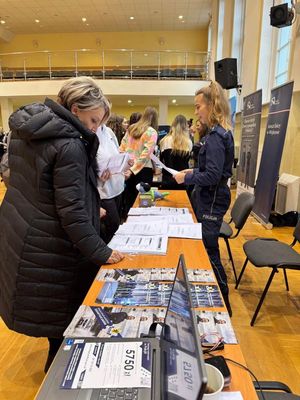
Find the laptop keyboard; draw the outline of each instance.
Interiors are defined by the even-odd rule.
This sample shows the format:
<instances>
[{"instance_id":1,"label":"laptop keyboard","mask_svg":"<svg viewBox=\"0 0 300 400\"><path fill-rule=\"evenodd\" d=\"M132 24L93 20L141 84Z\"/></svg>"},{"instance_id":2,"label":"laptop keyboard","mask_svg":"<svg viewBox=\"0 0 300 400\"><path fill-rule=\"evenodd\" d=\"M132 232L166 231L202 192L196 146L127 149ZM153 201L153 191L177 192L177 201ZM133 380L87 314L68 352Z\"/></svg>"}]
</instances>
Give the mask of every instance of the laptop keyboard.
<instances>
[{"instance_id":1,"label":"laptop keyboard","mask_svg":"<svg viewBox=\"0 0 300 400\"><path fill-rule=\"evenodd\" d=\"M120 400L138 400L138 389L134 388L115 389L111 388L101 388L97 398L97 400L109 400L113 399ZM94 397L91 398L94 400ZM95 399L96 400L96 396Z\"/></svg>"}]
</instances>

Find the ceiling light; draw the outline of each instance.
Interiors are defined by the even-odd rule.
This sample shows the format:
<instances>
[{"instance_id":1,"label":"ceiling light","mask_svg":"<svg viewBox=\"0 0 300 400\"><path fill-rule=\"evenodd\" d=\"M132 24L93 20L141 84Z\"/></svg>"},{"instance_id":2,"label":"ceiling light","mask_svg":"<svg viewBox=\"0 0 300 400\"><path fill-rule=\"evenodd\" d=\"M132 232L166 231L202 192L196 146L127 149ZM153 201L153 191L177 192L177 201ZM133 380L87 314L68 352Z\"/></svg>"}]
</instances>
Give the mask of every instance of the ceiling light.
<instances>
[{"instance_id":1,"label":"ceiling light","mask_svg":"<svg viewBox=\"0 0 300 400\"><path fill-rule=\"evenodd\" d=\"M7 22L4 20L0 20L1 25L2 24L5 24Z\"/></svg>"},{"instance_id":2,"label":"ceiling light","mask_svg":"<svg viewBox=\"0 0 300 400\"><path fill-rule=\"evenodd\" d=\"M87 18L83 17L82 18L82 22L86 22L87 20Z\"/></svg>"},{"instance_id":3,"label":"ceiling light","mask_svg":"<svg viewBox=\"0 0 300 400\"><path fill-rule=\"evenodd\" d=\"M38 23L41 21L39 19L35 19L35 22Z\"/></svg>"},{"instance_id":4,"label":"ceiling light","mask_svg":"<svg viewBox=\"0 0 300 400\"><path fill-rule=\"evenodd\" d=\"M147 57L148 55L148 53L144 53L144 56Z\"/></svg>"},{"instance_id":5,"label":"ceiling light","mask_svg":"<svg viewBox=\"0 0 300 400\"><path fill-rule=\"evenodd\" d=\"M134 20L135 18L136 17L132 16L131 15L130 20Z\"/></svg>"},{"instance_id":6,"label":"ceiling light","mask_svg":"<svg viewBox=\"0 0 300 400\"><path fill-rule=\"evenodd\" d=\"M128 99L130 100L126 101L130 104L132 103L132 100Z\"/></svg>"},{"instance_id":7,"label":"ceiling light","mask_svg":"<svg viewBox=\"0 0 300 400\"><path fill-rule=\"evenodd\" d=\"M185 21L183 20L180 21L183 23L185 23Z\"/></svg>"},{"instance_id":8,"label":"ceiling light","mask_svg":"<svg viewBox=\"0 0 300 400\"><path fill-rule=\"evenodd\" d=\"M173 99L172 102L174 105L176 103L176 99Z\"/></svg>"},{"instance_id":9,"label":"ceiling light","mask_svg":"<svg viewBox=\"0 0 300 400\"><path fill-rule=\"evenodd\" d=\"M179 19L183 19L183 16L181 15L178 16Z\"/></svg>"}]
</instances>

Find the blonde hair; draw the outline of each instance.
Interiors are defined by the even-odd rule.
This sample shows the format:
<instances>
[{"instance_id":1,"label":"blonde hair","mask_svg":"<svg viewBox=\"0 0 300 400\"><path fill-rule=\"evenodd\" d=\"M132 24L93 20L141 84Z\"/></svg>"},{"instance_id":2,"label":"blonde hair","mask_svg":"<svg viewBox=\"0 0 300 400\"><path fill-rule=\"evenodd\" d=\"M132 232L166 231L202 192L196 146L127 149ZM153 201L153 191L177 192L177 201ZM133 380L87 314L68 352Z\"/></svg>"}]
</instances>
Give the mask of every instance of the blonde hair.
<instances>
[{"instance_id":1,"label":"blonde hair","mask_svg":"<svg viewBox=\"0 0 300 400\"><path fill-rule=\"evenodd\" d=\"M140 138L147 130L150 126L151 127L157 131L158 127L158 113L156 109L156 108L148 106L149 107L146 107L139 121L130 126L129 127L128 131L129 135L136 139Z\"/></svg>"},{"instance_id":2,"label":"blonde hair","mask_svg":"<svg viewBox=\"0 0 300 400\"><path fill-rule=\"evenodd\" d=\"M70 111L72 106L72 105L76 105L79 110L87 111L96 109L100 107L104 109L105 113L102 122L103 123L107 121L110 115L111 105L110 101L106 98L100 88L93 79L88 77L82 76L83 77L78 77L67 80L58 93L58 97L57 101L63 106Z\"/></svg>"},{"instance_id":3,"label":"blonde hair","mask_svg":"<svg viewBox=\"0 0 300 400\"><path fill-rule=\"evenodd\" d=\"M182 154L191 150L190 143L189 133L188 128L188 124L186 118L182 115L177 115L172 123L169 133L162 139L161 144L168 138L172 137L172 148L171 153L177 153Z\"/></svg>"},{"instance_id":4,"label":"blonde hair","mask_svg":"<svg viewBox=\"0 0 300 400\"><path fill-rule=\"evenodd\" d=\"M208 120L207 124L209 128L212 128L213 126L218 124L227 130L231 130L230 108L229 103L224 90L218 82L212 81L209 86L207 86L196 91L195 96L202 94L204 100L207 105L209 110L208 115Z\"/></svg>"}]
</instances>

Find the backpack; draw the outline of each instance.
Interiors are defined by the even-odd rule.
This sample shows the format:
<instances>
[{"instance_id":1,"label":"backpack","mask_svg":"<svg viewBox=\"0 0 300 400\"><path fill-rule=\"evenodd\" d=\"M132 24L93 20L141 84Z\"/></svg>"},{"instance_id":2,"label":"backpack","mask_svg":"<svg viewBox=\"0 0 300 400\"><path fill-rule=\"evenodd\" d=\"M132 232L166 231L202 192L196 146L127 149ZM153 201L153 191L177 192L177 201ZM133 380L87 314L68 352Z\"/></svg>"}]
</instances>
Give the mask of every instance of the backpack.
<instances>
[{"instance_id":1,"label":"backpack","mask_svg":"<svg viewBox=\"0 0 300 400\"><path fill-rule=\"evenodd\" d=\"M273 224L274 227L278 227L287 226L294 227L297 225L298 219L298 212L296 211L291 211L281 215L277 213L271 213L270 217L269 218L269 222Z\"/></svg>"}]
</instances>

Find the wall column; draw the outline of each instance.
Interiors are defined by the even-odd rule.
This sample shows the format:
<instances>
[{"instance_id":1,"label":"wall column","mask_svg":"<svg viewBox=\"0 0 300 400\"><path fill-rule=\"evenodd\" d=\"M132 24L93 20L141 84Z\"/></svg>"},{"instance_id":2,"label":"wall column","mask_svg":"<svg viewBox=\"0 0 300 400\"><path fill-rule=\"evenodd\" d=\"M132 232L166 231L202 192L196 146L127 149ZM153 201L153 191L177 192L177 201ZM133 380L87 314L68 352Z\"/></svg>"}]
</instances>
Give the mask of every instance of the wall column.
<instances>
[{"instance_id":1,"label":"wall column","mask_svg":"<svg viewBox=\"0 0 300 400\"><path fill-rule=\"evenodd\" d=\"M167 125L168 117L168 98L166 97L159 97L159 121L158 119L159 125Z\"/></svg>"},{"instance_id":2,"label":"wall column","mask_svg":"<svg viewBox=\"0 0 300 400\"><path fill-rule=\"evenodd\" d=\"M8 120L13 111L13 104L10 98L1 98L0 101L1 110L2 126L5 132L8 132L9 130Z\"/></svg>"}]
</instances>

